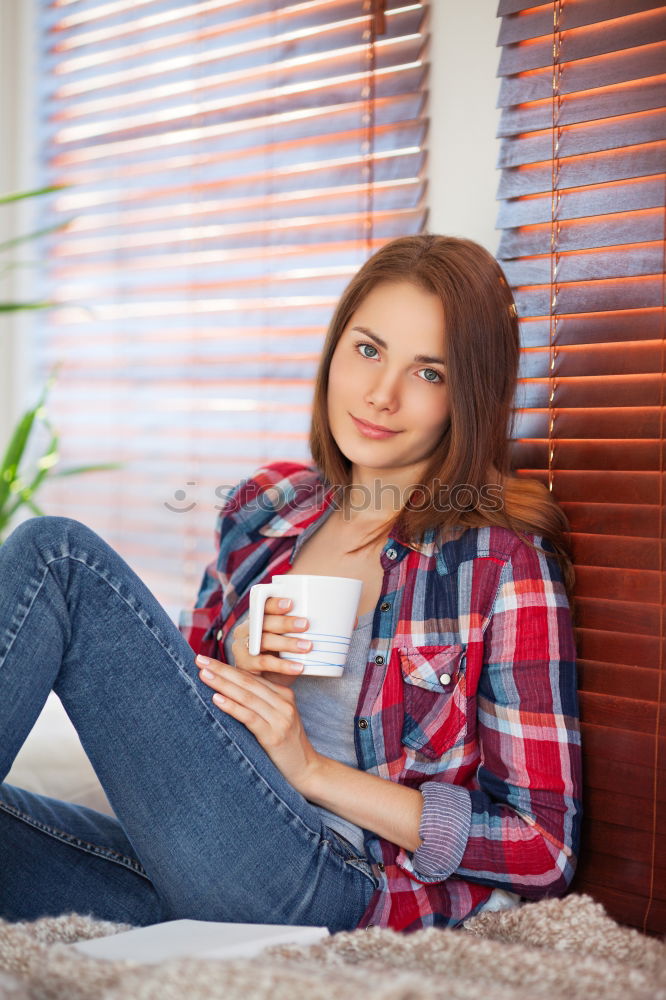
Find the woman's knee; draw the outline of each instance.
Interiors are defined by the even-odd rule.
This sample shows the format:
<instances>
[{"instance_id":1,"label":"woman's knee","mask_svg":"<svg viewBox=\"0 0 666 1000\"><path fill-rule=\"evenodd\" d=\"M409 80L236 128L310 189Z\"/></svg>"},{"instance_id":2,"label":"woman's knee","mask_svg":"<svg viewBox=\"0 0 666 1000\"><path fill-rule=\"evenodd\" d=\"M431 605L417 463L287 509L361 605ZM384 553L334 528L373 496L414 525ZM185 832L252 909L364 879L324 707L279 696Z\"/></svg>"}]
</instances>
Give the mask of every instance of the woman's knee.
<instances>
[{"instance_id":1,"label":"woman's knee","mask_svg":"<svg viewBox=\"0 0 666 1000\"><path fill-rule=\"evenodd\" d=\"M70 553L72 544L84 541L90 541L96 534L82 522L69 517L56 515L43 515L26 519L13 530L7 541L19 546L35 546L42 551L46 551L51 555L66 555Z\"/></svg>"}]
</instances>

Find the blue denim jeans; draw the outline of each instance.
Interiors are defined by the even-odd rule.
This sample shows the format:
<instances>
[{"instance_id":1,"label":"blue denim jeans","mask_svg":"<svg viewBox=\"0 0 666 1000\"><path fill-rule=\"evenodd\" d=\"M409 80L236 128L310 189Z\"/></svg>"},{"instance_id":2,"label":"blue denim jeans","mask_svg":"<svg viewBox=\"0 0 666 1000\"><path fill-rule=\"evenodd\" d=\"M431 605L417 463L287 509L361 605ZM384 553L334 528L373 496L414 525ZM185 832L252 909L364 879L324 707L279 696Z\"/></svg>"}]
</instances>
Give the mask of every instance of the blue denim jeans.
<instances>
[{"instance_id":1,"label":"blue denim jeans","mask_svg":"<svg viewBox=\"0 0 666 1000\"><path fill-rule=\"evenodd\" d=\"M283 776L246 726L216 708L211 690L200 681L193 651L153 595L118 554L93 531L74 519L46 516L23 521L0 548L0 781L4 779L51 691L58 694L117 817L0 783L0 917L13 922L74 911L140 926L178 918L206 920L327 926L331 932L356 927L378 882L366 859L324 825L318 811Z\"/></svg>"}]
</instances>

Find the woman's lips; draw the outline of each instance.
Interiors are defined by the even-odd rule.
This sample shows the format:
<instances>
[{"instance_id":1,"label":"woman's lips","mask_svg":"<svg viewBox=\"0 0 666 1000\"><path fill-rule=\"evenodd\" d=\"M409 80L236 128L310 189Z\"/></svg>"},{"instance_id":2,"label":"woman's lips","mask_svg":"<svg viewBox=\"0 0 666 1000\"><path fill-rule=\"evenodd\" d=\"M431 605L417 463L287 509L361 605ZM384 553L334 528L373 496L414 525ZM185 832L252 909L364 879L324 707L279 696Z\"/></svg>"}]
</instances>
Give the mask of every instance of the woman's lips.
<instances>
[{"instance_id":1,"label":"woman's lips","mask_svg":"<svg viewBox=\"0 0 666 1000\"><path fill-rule=\"evenodd\" d=\"M356 427L360 433L367 437L375 439L382 439L394 436L399 431L391 431L386 429L382 429L362 421L350 414L351 417Z\"/></svg>"}]
</instances>

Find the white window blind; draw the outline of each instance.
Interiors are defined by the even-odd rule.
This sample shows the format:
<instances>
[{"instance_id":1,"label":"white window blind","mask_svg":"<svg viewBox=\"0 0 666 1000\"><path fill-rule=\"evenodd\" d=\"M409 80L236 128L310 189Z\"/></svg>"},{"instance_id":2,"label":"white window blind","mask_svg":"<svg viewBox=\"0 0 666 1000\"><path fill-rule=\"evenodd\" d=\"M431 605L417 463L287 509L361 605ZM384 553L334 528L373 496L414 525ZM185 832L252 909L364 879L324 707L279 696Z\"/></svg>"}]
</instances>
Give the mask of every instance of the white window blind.
<instances>
[{"instance_id":1,"label":"white window blind","mask_svg":"<svg viewBox=\"0 0 666 1000\"><path fill-rule=\"evenodd\" d=\"M40 385L55 362L63 364L49 400L49 416L60 432L62 464L120 461L123 470L55 481L39 495L44 511L78 518L102 534L127 559L174 617L181 606L191 604L205 562L211 557L215 512L227 488L265 461L283 458L308 461L307 437L314 376L327 322L344 286L368 255L392 237L422 231L425 224L425 179L427 3L331 0L291 3L263 0L217 0L190 3L159 0L39 0L39 42L42 73L39 123L42 183L68 185L50 200L41 224L71 223L47 237L44 294L57 304L40 320L33 344L35 386Z\"/></svg>"}]
</instances>

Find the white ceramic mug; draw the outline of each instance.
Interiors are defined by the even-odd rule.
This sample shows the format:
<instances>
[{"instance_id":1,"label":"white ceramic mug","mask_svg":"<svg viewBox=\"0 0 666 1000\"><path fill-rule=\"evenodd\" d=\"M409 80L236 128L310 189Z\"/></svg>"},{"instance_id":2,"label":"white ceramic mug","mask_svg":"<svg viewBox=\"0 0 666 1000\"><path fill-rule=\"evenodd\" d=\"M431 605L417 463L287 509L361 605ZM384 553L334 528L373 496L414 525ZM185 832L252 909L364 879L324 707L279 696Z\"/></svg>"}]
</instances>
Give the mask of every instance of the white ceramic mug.
<instances>
[{"instance_id":1,"label":"white ceramic mug","mask_svg":"<svg viewBox=\"0 0 666 1000\"><path fill-rule=\"evenodd\" d=\"M303 675L324 676L340 676L343 672L353 631L362 588L362 580L350 578L297 574L273 575L271 584L255 584L250 591L249 622L249 653L257 656L260 651L265 602L268 597L290 598L293 602L287 614L308 619L308 631L285 634L292 637L310 639L313 644L309 652L282 651L277 654L283 658L304 663Z\"/></svg>"}]
</instances>

